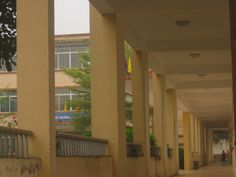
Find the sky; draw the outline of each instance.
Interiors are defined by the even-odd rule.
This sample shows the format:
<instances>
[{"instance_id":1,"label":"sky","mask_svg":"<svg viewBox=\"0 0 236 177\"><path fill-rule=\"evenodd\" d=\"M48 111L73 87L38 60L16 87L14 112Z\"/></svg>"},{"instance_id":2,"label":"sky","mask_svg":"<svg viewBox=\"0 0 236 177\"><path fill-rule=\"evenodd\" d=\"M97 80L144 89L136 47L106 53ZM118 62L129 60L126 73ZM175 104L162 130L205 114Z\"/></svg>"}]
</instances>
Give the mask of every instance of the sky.
<instances>
[{"instance_id":1,"label":"sky","mask_svg":"<svg viewBox=\"0 0 236 177\"><path fill-rule=\"evenodd\" d=\"M55 5L55 34L74 34L85 33L89 33L89 4L88 0L56 0L54 1Z\"/></svg>"}]
</instances>

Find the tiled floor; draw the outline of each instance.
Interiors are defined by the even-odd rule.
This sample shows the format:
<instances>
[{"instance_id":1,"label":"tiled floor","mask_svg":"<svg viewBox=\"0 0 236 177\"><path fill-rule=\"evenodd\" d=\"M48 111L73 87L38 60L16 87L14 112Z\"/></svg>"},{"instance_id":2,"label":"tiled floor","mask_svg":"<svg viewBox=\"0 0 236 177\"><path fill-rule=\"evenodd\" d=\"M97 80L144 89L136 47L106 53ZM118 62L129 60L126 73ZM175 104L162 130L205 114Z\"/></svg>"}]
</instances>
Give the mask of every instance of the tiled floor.
<instances>
[{"instance_id":1,"label":"tiled floor","mask_svg":"<svg viewBox=\"0 0 236 177\"><path fill-rule=\"evenodd\" d=\"M176 177L236 177L233 174L232 166L228 165L212 165L210 166L200 168L200 170L182 171L181 171L179 176Z\"/></svg>"}]
</instances>

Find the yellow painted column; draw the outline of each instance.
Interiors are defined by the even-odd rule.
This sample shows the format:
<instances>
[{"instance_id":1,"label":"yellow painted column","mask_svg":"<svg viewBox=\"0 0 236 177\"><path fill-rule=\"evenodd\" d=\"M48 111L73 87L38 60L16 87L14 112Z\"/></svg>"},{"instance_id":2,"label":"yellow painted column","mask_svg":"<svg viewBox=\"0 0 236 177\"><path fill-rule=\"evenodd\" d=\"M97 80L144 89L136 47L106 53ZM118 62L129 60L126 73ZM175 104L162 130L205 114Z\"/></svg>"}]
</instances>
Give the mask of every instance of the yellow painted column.
<instances>
[{"instance_id":1,"label":"yellow painted column","mask_svg":"<svg viewBox=\"0 0 236 177\"><path fill-rule=\"evenodd\" d=\"M33 1L31 0L24 0L17 3L17 74L18 116L18 127L21 128L33 131L34 135L30 140L30 156L37 157L41 159L40 177L55 177L55 139L54 116L54 1L48 0Z\"/></svg>"},{"instance_id":2,"label":"yellow painted column","mask_svg":"<svg viewBox=\"0 0 236 177\"><path fill-rule=\"evenodd\" d=\"M146 176L147 177L149 176L149 162L150 158L149 127L149 113L148 115L149 107L149 94L148 79L149 81L148 74L148 60L145 52L137 51L132 50L132 92L133 114L133 122L134 142L141 144L144 154L145 167L143 171L142 170L143 174L138 174L142 177Z\"/></svg>"},{"instance_id":3,"label":"yellow painted column","mask_svg":"<svg viewBox=\"0 0 236 177\"><path fill-rule=\"evenodd\" d=\"M213 130L209 128L207 130L208 137L207 138L208 146L207 144L208 158L208 162L209 164L213 162Z\"/></svg>"},{"instance_id":4,"label":"yellow painted column","mask_svg":"<svg viewBox=\"0 0 236 177\"><path fill-rule=\"evenodd\" d=\"M94 137L107 139L109 142L109 151L113 158L114 172L114 177L125 177L126 152L125 129L125 89L124 76L125 72L124 63L124 42L118 28L116 17L115 15L102 15L90 4L90 9L91 45L91 97L92 129L92 134Z\"/></svg>"},{"instance_id":5,"label":"yellow painted column","mask_svg":"<svg viewBox=\"0 0 236 177\"><path fill-rule=\"evenodd\" d=\"M189 112L183 112L183 127L184 139L183 137L184 143L184 168L185 170L189 170L192 169L192 155L191 148L192 150L191 141L191 113Z\"/></svg>"},{"instance_id":6,"label":"yellow painted column","mask_svg":"<svg viewBox=\"0 0 236 177\"><path fill-rule=\"evenodd\" d=\"M154 111L153 118L153 126L154 134L157 140L157 146L161 148L161 157L159 161L158 159L157 166L158 172L158 176L165 177L169 176L168 175L167 173L168 167L167 146L167 141L166 116L166 93L165 82L165 78L164 76L153 73L152 83L153 89L153 113Z\"/></svg>"},{"instance_id":7,"label":"yellow painted column","mask_svg":"<svg viewBox=\"0 0 236 177\"><path fill-rule=\"evenodd\" d=\"M177 110L176 95L176 91L173 89L167 89L167 124L166 126L168 139L167 137L167 144L171 147L169 148L173 148L173 156L168 159L169 163L169 175L171 176L177 174L178 174L178 154L177 135Z\"/></svg>"},{"instance_id":8,"label":"yellow painted column","mask_svg":"<svg viewBox=\"0 0 236 177\"><path fill-rule=\"evenodd\" d=\"M200 163L201 167L203 165L205 165L205 155L206 155L204 151L205 151L204 146L205 146L204 142L205 144L204 139L204 128L203 121L200 121Z\"/></svg>"}]
</instances>

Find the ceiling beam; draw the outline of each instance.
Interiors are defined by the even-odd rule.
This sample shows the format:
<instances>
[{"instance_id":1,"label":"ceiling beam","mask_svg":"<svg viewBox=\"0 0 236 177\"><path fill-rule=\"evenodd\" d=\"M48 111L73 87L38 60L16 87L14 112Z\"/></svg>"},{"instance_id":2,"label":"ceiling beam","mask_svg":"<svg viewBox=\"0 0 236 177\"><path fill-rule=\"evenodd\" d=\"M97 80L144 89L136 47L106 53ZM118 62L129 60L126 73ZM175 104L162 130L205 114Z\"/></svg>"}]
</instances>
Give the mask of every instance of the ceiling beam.
<instances>
[{"instance_id":1,"label":"ceiling beam","mask_svg":"<svg viewBox=\"0 0 236 177\"><path fill-rule=\"evenodd\" d=\"M89 0L92 5L102 14L111 14L115 12L114 8L112 6L110 1L106 0L98 0L100 1L96 0Z\"/></svg>"},{"instance_id":2,"label":"ceiling beam","mask_svg":"<svg viewBox=\"0 0 236 177\"><path fill-rule=\"evenodd\" d=\"M165 74L172 75L180 74L178 75L185 74L191 74L208 73L230 73L231 71L231 66L229 65L213 65L213 62L210 66L210 63L209 65L205 64L207 65L193 66L189 65L181 66L165 66L164 70Z\"/></svg>"},{"instance_id":3,"label":"ceiling beam","mask_svg":"<svg viewBox=\"0 0 236 177\"><path fill-rule=\"evenodd\" d=\"M209 81L205 80L207 81L196 81L184 82L180 82L174 83L174 84L177 90L178 89L198 89L215 88L230 88L232 85L232 81L230 80L213 80Z\"/></svg>"}]
</instances>

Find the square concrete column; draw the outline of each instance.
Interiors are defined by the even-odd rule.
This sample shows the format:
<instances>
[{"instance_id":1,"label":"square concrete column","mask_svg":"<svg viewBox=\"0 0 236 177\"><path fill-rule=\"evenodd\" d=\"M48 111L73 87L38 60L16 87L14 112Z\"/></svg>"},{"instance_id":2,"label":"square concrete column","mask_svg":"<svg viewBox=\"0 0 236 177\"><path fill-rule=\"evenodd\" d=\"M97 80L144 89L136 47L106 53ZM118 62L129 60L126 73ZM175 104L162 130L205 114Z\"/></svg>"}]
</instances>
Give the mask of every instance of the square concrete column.
<instances>
[{"instance_id":1,"label":"square concrete column","mask_svg":"<svg viewBox=\"0 0 236 177\"><path fill-rule=\"evenodd\" d=\"M165 177L167 177L167 168L168 164L167 149L167 131L166 126L167 122L166 117L166 96L165 81L165 77L157 74L153 72L152 82L153 90L153 113L154 111L153 118L153 126L154 134L157 140L157 146L161 148L161 156L160 160L158 160L157 164L158 172L158 176Z\"/></svg>"},{"instance_id":2,"label":"square concrete column","mask_svg":"<svg viewBox=\"0 0 236 177\"><path fill-rule=\"evenodd\" d=\"M113 158L114 166L114 177L125 177L126 151L125 128L125 79L124 41L122 37L117 24L117 20L115 15L101 15L91 4L90 8L91 26L91 93L92 133L93 137L107 139L109 142L109 151Z\"/></svg>"},{"instance_id":3,"label":"square concrete column","mask_svg":"<svg viewBox=\"0 0 236 177\"><path fill-rule=\"evenodd\" d=\"M193 169L192 168L192 152L191 148L192 150L191 141L191 113L189 112L183 112L183 125L184 137L183 141L184 139L184 169L187 170Z\"/></svg>"},{"instance_id":4,"label":"square concrete column","mask_svg":"<svg viewBox=\"0 0 236 177\"><path fill-rule=\"evenodd\" d=\"M54 7L53 0L41 0L37 1L27 0L17 1L17 86L18 104L17 102L18 110L18 127L28 130L32 130L34 134L32 138L30 138L30 157L37 157L41 159L40 177L55 177L55 140L54 117Z\"/></svg>"},{"instance_id":5,"label":"square concrete column","mask_svg":"<svg viewBox=\"0 0 236 177\"><path fill-rule=\"evenodd\" d=\"M208 164L209 164L213 162L213 129L209 128L207 128L207 150Z\"/></svg>"},{"instance_id":6,"label":"square concrete column","mask_svg":"<svg viewBox=\"0 0 236 177\"><path fill-rule=\"evenodd\" d=\"M172 149L173 147L173 157L169 158L169 175L171 176L177 174L178 172L179 165L178 160L178 149L177 138L178 140L177 131L177 107L176 94L176 90L174 89L167 89L167 125L166 123L167 135L168 139L167 140L167 144L169 144Z\"/></svg>"},{"instance_id":7,"label":"square concrete column","mask_svg":"<svg viewBox=\"0 0 236 177\"><path fill-rule=\"evenodd\" d=\"M148 82L149 78L148 73L148 61L146 52L136 51L133 50L132 53L132 87L133 119L133 128L134 142L141 144L143 151L144 155L145 167L143 172L144 173L139 175L143 177L148 177L149 175L149 165L148 165L150 158L150 152L149 131L149 113L148 115L149 109L149 89Z\"/></svg>"}]
</instances>

